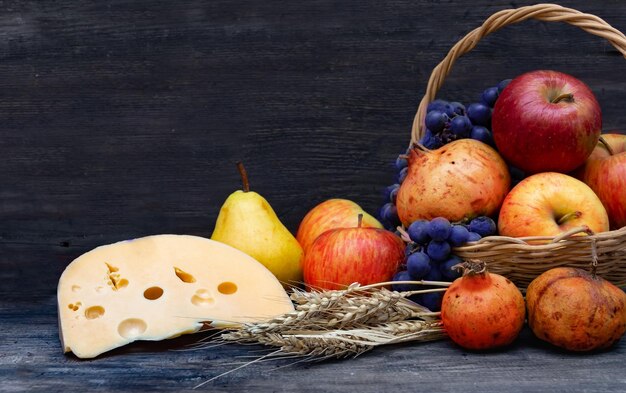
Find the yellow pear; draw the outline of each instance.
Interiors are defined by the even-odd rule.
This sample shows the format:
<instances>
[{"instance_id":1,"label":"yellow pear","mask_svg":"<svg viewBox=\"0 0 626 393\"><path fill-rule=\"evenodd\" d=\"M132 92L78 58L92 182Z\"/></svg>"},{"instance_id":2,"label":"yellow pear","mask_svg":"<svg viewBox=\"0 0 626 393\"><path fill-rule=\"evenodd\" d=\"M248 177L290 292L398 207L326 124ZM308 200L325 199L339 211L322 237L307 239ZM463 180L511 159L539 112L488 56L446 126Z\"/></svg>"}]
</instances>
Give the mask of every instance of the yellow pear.
<instances>
[{"instance_id":1,"label":"yellow pear","mask_svg":"<svg viewBox=\"0 0 626 393\"><path fill-rule=\"evenodd\" d=\"M295 285L302 282L302 270L303 250L297 240L281 222L267 200L257 193L249 190L249 185L245 169L239 161L237 165L243 181L243 190L238 190L232 193L226 200L220 210L211 239L227 244L246 253L264 265L285 285Z\"/></svg>"}]
</instances>

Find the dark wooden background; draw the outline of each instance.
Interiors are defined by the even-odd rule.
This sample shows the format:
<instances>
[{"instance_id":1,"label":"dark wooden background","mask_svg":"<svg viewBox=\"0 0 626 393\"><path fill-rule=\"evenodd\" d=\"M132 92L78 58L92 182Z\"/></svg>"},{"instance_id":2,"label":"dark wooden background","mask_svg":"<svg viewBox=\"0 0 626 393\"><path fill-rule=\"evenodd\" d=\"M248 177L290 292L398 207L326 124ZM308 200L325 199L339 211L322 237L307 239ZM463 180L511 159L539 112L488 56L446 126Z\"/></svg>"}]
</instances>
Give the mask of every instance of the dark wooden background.
<instances>
[{"instance_id":1,"label":"dark wooden background","mask_svg":"<svg viewBox=\"0 0 626 393\"><path fill-rule=\"evenodd\" d=\"M458 39L496 11L534 2L486 0L298 1L219 0L135 1L17 1L0 1L0 391L42 391L187 390L207 378L228 370L250 349L237 347L185 352L169 351L193 340L187 337L163 343L138 343L87 362L63 355L57 338L56 283L65 266L77 256L101 244L157 233L182 233L209 237L221 202L240 185L234 162L241 158L247 165L253 188L266 197L291 231L314 204L331 197L350 198L372 213L381 204L380 189L394 181L393 159L407 146L412 119L431 70ZM205 387L207 391L505 391L625 391L626 342L605 353L590 355L568 354L539 343L527 330L510 350L484 354L468 353L446 342L377 350L355 360L278 368L282 362L256 364ZM608 44L571 26L530 22L504 29L480 43L473 52L458 62L439 96L468 103L497 81L537 68L557 69L580 77L593 88L603 109L605 129L624 129L626 93L624 59ZM626 3L621 0L563 0L561 4L600 16L622 31L626 31Z\"/></svg>"}]
</instances>

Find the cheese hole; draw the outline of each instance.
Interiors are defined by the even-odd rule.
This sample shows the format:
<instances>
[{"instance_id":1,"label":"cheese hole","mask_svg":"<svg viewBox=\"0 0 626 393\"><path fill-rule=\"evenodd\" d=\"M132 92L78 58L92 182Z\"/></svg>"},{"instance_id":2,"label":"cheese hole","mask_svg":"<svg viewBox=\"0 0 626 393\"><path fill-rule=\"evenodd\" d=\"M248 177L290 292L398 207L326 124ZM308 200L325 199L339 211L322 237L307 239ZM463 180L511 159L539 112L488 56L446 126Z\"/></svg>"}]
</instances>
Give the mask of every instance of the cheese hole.
<instances>
[{"instance_id":1,"label":"cheese hole","mask_svg":"<svg viewBox=\"0 0 626 393\"><path fill-rule=\"evenodd\" d=\"M214 304L214 300L209 290L205 289L198 289L191 299L192 304L202 307L208 307Z\"/></svg>"},{"instance_id":2,"label":"cheese hole","mask_svg":"<svg viewBox=\"0 0 626 393\"><path fill-rule=\"evenodd\" d=\"M96 319L104 315L105 311L103 307L99 306L94 306L87 308L85 311L85 317L88 319Z\"/></svg>"},{"instance_id":3,"label":"cheese hole","mask_svg":"<svg viewBox=\"0 0 626 393\"><path fill-rule=\"evenodd\" d=\"M81 287L78 285L73 285L71 288L71 289L73 292L77 292L81 290Z\"/></svg>"},{"instance_id":4,"label":"cheese hole","mask_svg":"<svg viewBox=\"0 0 626 393\"><path fill-rule=\"evenodd\" d=\"M119 269L118 268L113 266L108 263L105 262L106 267L107 266L109 273L109 274L112 273L119 271Z\"/></svg>"},{"instance_id":5,"label":"cheese hole","mask_svg":"<svg viewBox=\"0 0 626 393\"><path fill-rule=\"evenodd\" d=\"M125 338L130 339L136 338L145 332L147 328L146 322L140 319L135 318L131 318L123 321L118 325L118 331L119 335Z\"/></svg>"},{"instance_id":6,"label":"cheese hole","mask_svg":"<svg viewBox=\"0 0 626 393\"><path fill-rule=\"evenodd\" d=\"M76 311L81 307L82 303L80 302L76 302L75 304L73 303L68 305L68 308L73 311Z\"/></svg>"},{"instance_id":7,"label":"cheese hole","mask_svg":"<svg viewBox=\"0 0 626 393\"><path fill-rule=\"evenodd\" d=\"M196 280L194 276L176 267L174 267L175 273L178 278L182 281L186 283L194 283Z\"/></svg>"},{"instance_id":8,"label":"cheese hole","mask_svg":"<svg viewBox=\"0 0 626 393\"><path fill-rule=\"evenodd\" d=\"M154 286L156 287L151 287L145 290L143 295L146 299L150 300L154 300L158 299L162 296L164 292L162 288L158 287Z\"/></svg>"},{"instance_id":9,"label":"cheese hole","mask_svg":"<svg viewBox=\"0 0 626 393\"><path fill-rule=\"evenodd\" d=\"M116 286L118 289L127 287L129 283L130 282L126 279L120 279L116 284Z\"/></svg>"},{"instance_id":10,"label":"cheese hole","mask_svg":"<svg viewBox=\"0 0 626 393\"><path fill-rule=\"evenodd\" d=\"M218 285L218 291L223 294L227 295L234 294L237 290L238 289L236 284L231 282L223 282Z\"/></svg>"}]
</instances>

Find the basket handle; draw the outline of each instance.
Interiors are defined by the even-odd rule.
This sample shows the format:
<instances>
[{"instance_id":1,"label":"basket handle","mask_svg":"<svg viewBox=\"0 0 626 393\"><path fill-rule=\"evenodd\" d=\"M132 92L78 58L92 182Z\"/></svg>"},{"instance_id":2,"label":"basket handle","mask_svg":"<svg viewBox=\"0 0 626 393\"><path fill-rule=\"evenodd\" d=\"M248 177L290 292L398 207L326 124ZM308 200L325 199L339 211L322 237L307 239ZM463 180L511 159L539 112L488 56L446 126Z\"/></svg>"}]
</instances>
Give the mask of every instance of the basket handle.
<instances>
[{"instance_id":1,"label":"basket handle","mask_svg":"<svg viewBox=\"0 0 626 393\"><path fill-rule=\"evenodd\" d=\"M473 30L454 45L443 60L432 70L425 93L420 103L413 123L411 135L411 145L417 143L424 133L425 128L424 121L428 104L434 99L456 60L473 49L481 39L505 26L531 19L552 22L564 22L578 27L590 33L604 38L608 41L626 58L626 36L599 17L554 4L538 4L534 5L499 11L490 17L479 27Z\"/></svg>"}]
</instances>

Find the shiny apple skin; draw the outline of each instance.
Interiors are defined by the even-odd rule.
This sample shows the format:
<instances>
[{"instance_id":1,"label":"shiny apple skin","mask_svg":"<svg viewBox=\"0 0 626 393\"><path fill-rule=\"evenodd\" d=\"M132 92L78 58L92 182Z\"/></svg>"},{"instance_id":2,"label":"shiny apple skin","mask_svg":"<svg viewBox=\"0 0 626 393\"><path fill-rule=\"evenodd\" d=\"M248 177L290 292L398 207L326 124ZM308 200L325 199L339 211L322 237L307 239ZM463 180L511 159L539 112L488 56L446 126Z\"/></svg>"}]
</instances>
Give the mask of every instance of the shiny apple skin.
<instances>
[{"instance_id":1,"label":"shiny apple skin","mask_svg":"<svg viewBox=\"0 0 626 393\"><path fill-rule=\"evenodd\" d=\"M560 72L543 70L526 73L512 80L499 96L494 108L492 119L493 136L498 150L507 162L529 174L551 171L565 173L569 172L583 164L596 145L602 128L601 109L592 91L581 81L569 75ZM557 103L550 102L561 93L572 93L573 101L564 100Z\"/></svg>"},{"instance_id":2,"label":"shiny apple skin","mask_svg":"<svg viewBox=\"0 0 626 393\"><path fill-rule=\"evenodd\" d=\"M613 150L613 155L611 155L603 143L599 142L583 166L575 172L576 177L586 183L599 197L607 211L609 217L611 229L618 229L626 226L626 135L616 134L603 134L603 138Z\"/></svg>"},{"instance_id":3,"label":"shiny apple skin","mask_svg":"<svg viewBox=\"0 0 626 393\"><path fill-rule=\"evenodd\" d=\"M554 172L545 172L528 177L516 185L509 193L503 203L499 214L498 225L498 231L500 235L513 237L546 236L553 237L576 227L586 225L593 231L597 233L609 230L609 222L607 213L599 198L595 194L592 189L582 182L568 175ZM580 216L571 218L561 223L558 222L561 217L574 212L580 212Z\"/></svg>"},{"instance_id":4,"label":"shiny apple skin","mask_svg":"<svg viewBox=\"0 0 626 393\"><path fill-rule=\"evenodd\" d=\"M305 252L319 235L330 229L356 227L358 222L358 215L363 214L361 225L363 227L383 228L382 224L375 218L366 212L355 202L345 199L334 198L325 201L317 205L306 214L299 226L296 237Z\"/></svg>"},{"instance_id":5,"label":"shiny apple skin","mask_svg":"<svg viewBox=\"0 0 626 393\"><path fill-rule=\"evenodd\" d=\"M341 228L327 231L317 237L306 253L303 264L304 281L308 289L322 289L327 290L344 289L349 285L355 282L365 285L374 283L390 281L405 257L404 250L404 243L397 235L384 229L374 228L354 227L356 228Z\"/></svg>"}]
</instances>

